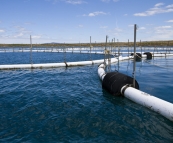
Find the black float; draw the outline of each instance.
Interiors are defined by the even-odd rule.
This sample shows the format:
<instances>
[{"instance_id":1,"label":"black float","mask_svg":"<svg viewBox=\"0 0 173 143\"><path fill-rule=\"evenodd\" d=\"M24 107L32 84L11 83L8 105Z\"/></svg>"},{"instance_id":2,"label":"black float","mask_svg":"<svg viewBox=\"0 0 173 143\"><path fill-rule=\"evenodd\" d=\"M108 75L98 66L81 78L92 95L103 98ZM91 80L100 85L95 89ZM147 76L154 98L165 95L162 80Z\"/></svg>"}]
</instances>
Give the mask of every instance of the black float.
<instances>
[{"instance_id":1,"label":"black float","mask_svg":"<svg viewBox=\"0 0 173 143\"><path fill-rule=\"evenodd\" d=\"M102 83L102 87L112 94L115 95L121 95L121 88L126 85L129 84L129 85L133 85L133 78L124 74L117 72L109 72L111 73L107 73L104 78ZM137 81L135 81L135 88L138 89L139 89L139 86Z\"/></svg>"},{"instance_id":2,"label":"black float","mask_svg":"<svg viewBox=\"0 0 173 143\"><path fill-rule=\"evenodd\" d=\"M145 52L144 55L147 55L147 59L152 59L152 53L148 52Z\"/></svg>"},{"instance_id":3,"label":"black float","mask_svg":"<svg viewBox=\"0 0 173 143\"><path fill-rule=\"evenodd\" d=\"M141 53L136 53L136 61L141 61L142 57ZM131 56L135 55L133 54L135 53L131 53Z\"/></svg>"}]
</instances>

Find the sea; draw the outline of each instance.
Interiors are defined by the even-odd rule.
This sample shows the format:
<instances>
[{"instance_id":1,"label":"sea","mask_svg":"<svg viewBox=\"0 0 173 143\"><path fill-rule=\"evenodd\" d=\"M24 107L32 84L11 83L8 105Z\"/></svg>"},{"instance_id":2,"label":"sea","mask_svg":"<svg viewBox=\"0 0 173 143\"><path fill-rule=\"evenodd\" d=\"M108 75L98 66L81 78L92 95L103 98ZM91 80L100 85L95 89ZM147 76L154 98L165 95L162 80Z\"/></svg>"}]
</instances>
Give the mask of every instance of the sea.
<instances>
[{"instance_id":1,"label":"sea","mask_svg":"<svg viewBox=\"0 0 173 143\"><path fill-rule=\"evenodd\" d=\"M102 88L102 84L97 74L98 64L94 65L69 67L34 69L0 70L0 142L5 143L89 143L132 143L173 143L173 122L159 114L128 99L122 96L113 96ZM145 59L136 62L135 77L139 85L140 90L154 96L167 101L173 104L173 56L166 56L154 58L149 60ZM105 55L99 54L91 54L56 52L32 52L12 52L0 52L0 65L14 64L43 63L50 63L94 60L99 59L103 59ZM110 70L120 72L133 77L133 60L128 60L118 63L112 64Z\"/></svg>"}]
</instances>

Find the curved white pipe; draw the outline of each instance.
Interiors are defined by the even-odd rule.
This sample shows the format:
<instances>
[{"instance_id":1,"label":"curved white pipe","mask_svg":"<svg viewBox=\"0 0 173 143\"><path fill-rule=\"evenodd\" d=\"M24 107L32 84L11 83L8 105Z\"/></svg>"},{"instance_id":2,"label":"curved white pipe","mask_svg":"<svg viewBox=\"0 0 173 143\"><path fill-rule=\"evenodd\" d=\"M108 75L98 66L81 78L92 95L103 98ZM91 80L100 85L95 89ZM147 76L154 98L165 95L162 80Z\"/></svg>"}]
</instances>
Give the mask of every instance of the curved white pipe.
<instances>
[{"instance_id":1,"label":"curved white pipe","mask_svg":"<svg viewBox=\"0 0 173 143\"><path fill-rule=\"evenodd\" d=\"M148 108L162 115L168 119L172 121L173 121L173 104L171 103L158 98L146 93L136 89L132 87L128 87L124 86L121 88L121 92L123 95L122 91L123 93L124 91L124 96L130 100L132 100L132 101Z\"/></svg>"},{"instance_id":2,"label":"curved white pipe","mask_svg":"<svg viewBox=\"0 0 173 143\"><path fill-rule=\"evenodd\" d=\"M104 78L106 74L105 71L105 66L106 65L102 64L100 66L99 64L98 70L98 74L101 80L103 81Z\"/></svg>"},{"instance_id":3,"label":"curved white pipe","mask_svg":"<svg viewBox=\"0 0 173 143\"><path fill-rule=\"evenodd\" d=\"M136 103L146 107L156 112L157 112L165 117L170 120L173 121L173 104L169 102L163 100L148 94L149 93L146 93L131 87L129 87L126 85L121 88L121 94L123 95L130 100L131 100ZM100 64L98 68L98 74L99 78L103 81L106 74L105 71L105 66L104 64Z\"/></svg>"},{"instance_id":4,"label":"curved white pipe","mask_svg":"<svg viewBox=\"0 0 173 143\"><path fill-rule=\"evenodd\" d=\"M90 65L95 64L100 64L104 62L104 61L102 58L101 60L85 61L74 62L58 63L51 63L35 64L22 64L6 65L0 65L0 70L18 69L23 69L38 68L50 68L63 67L78 66ZM111 59L111 63L115 63L117 60L118 59L112 58ZM106 63L108 64L107 60Z\"/></svg>"},{"instance_id":5,"label":"curved white pipe","mask_svg":"<svg viewBox=\"0 0 173 143\"><path fill-rule=\"evenodd\" d=\"M0 70L4 70L15 69L25 69L40 68L51 68L62 67L66 67L66 64L64 63L48 63L50 64L46 63L44 64L21 64L7 65L0 65Z\"/></svg>"},{"instance_id":6,"label":"curved white pipe","mask_svg":"<svg viewBox=\"0 0 173 143\"><path fill-rule=\"evenodd\" d=\"M18 69L27 68L25 69L29 68L27 69L32 68L48 68L59 67L74 66L80 66L89 65L96 64L100 64L104 62L103 58L102 60L85 61L74 62L58 63L51 63L35 64L23 64L7 65L0 65L0 70L9 69ZM133 59L133 56L129 56L125 57L119 56L119 61L127 60L129 59ZM111 63L114 63L118 61L118 59L116 58L111 58ZM154 54L154 56L165 56L165 54ZM166 54L166 56L172 56L173 54ZM142 55L142 57L146 57L146 55ZM106 59L106 64L108 64L108 62ZM100 52L99 54L101 54Z\"/></svg>"}]
</instances>

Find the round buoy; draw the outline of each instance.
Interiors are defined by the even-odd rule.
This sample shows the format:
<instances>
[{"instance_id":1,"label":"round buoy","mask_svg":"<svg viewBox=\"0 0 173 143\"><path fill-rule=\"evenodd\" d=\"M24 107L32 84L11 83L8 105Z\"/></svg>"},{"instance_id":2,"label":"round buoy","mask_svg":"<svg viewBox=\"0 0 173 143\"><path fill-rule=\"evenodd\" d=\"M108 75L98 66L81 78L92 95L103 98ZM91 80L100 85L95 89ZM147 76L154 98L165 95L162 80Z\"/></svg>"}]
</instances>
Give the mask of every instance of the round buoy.
<instances>
[{"instance_id":1,"label":"round buoy","mask_svg":"<svg viewBox=\"0 0 173 143\"><path fill-rule=\"evenodd\" d=\"M133 78L131 77L118 72L109 72L111 73L107 73L104 78L102 83L102 87L112 94L115 95L121 95L121 88L126 85L129 84L127 85L132 85L133 83ZM135 88L138 89L139 89L139 86L136 80L135 83Z\"/></svg>"},{"instance_id":2,"label":"round buoy","mask_svg":"<svg viewBox=\"0 0 173 143\"><path fill-rule=\"evenodd\" d=\"M142 57L141 53L136 53L136 61L140 61ZM131 53L131 56L135 55L133 54L135 53Z\"/></svg>"},{"instance_id":3,"label":"round buoy","mask_svg":"<svg viewBox=\"0 0 173 143\"><path fill-rule=\"evenodd\" d=\"M147 59L152 59L152 53L148 52L145 52L144 55L147 55Z\"/></svg>"}]
</instances>

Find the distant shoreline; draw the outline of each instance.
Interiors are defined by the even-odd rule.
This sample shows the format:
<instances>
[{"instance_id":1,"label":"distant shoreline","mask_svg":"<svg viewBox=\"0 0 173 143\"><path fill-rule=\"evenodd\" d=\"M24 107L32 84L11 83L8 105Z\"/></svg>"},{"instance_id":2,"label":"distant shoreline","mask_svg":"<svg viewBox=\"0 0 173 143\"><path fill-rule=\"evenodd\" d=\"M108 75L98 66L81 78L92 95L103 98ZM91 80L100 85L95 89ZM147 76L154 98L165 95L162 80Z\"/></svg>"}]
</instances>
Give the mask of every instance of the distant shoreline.
<instances>
[{"instance_id":1,"label":"distant shoreline","mask_svg":"<svg viewBox=\"0 0 173 143\"><path fill-rule=\"evenodd\" d=\"M62 47L60 48L65 47L63 48L68 47L90 47L90 43L50 43L46 44L33 44L31 45L35 48L44 47L52 48L50 47ZM138 47L162 47L173 46L173 40L169 40L171 41L147 41L137 42L136 45ZM107 47L133 47L134 45L134 43L132 42L114 42L116 43L109 42L111 43L107 43ZM0 44L0 48L7 48L12 47L16 48L21 47L30 47L30 44ZM91 46L94 47L105 47L106 45L106 43L104 42L100 43L91 43Z\"/></svg>"}]
</instances>

